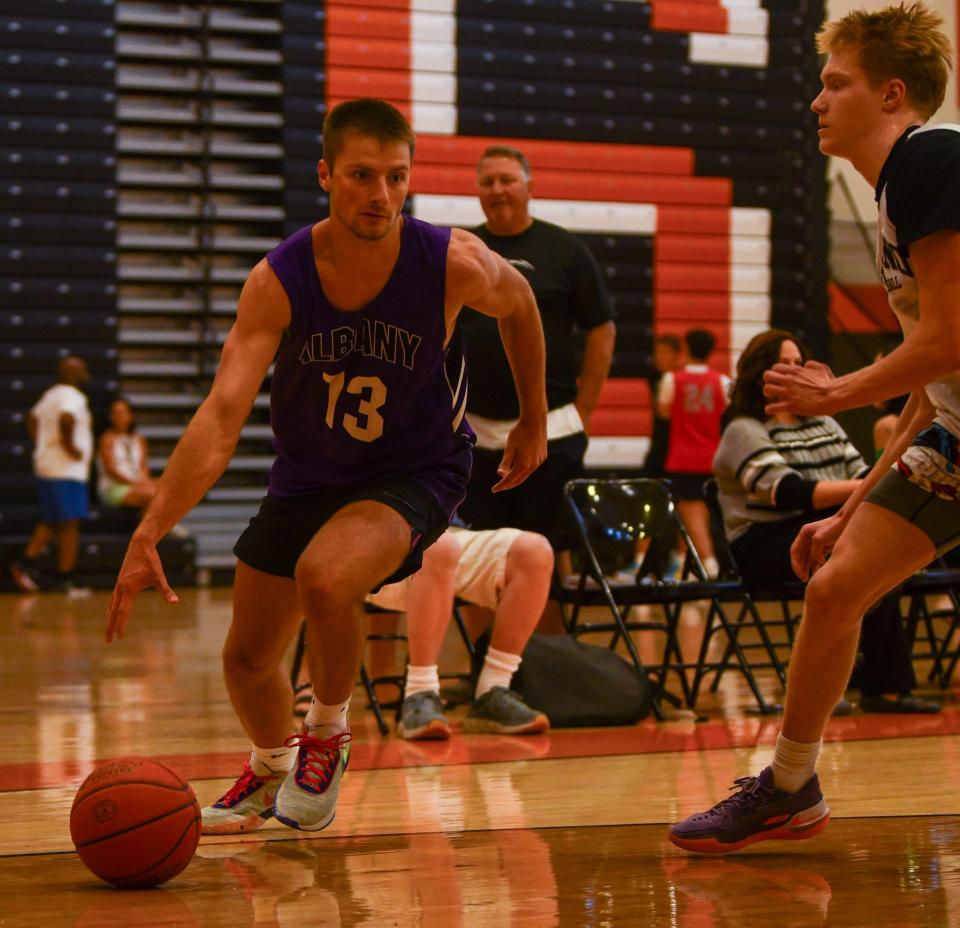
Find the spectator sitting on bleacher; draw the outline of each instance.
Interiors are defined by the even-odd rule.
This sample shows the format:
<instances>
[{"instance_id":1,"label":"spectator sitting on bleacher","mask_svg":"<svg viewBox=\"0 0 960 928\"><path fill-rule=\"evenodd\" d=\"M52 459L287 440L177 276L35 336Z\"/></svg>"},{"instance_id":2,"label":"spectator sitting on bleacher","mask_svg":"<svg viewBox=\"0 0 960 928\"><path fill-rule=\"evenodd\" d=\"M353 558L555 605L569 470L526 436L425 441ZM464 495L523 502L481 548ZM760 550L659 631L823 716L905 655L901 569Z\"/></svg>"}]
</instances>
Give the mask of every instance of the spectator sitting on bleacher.
<instances>
[{"instance_id":1,"label":"spectator sitting on bleacher","mask_svg":"<svg viewBox=\"0 0 960 928\"><path fill-rule=\"evenodd\" d=\"M28 593L42 589L66 592L74 591L73 574L76 565L80 520L88 517L89 505L87 482L93 446L92 420L87 399L81 388L89 381L89 373L85 360L70 355L60 361L58 367L58 383L45 392L28 414L27 429L34 443L33 464L40 506L39 520L21 557L9 564L10 574L17 586ZM51 584L41 584L36 562L53 536L57 538L57 579Z\"/></svg>"},{"instance_id":2,"label":"spectator sitting on bleacher","mask_svg":"<svg viewBox=\"0 0 960 928\"><path fill-rule=\"evenodd\" d=\"M135 431L135 420L132 409L126 399L118 398L110 405L110 426L101 436L97 447L98 491L101 502L109 506L145 509L154 497L156 486L149 473L147 444L145 438Z\"/></svg>"},{"instance_id":3,"label":"spectator sitting on bleacher","mask_svg":"<svg viewBox=\"0 0 960 928\"><path fill-rule=\"evenodd\" d=\"M724 428L714 464L726 534L740 574L747 583L774 584L796 579L790 560L790 548L802 525L820 519L847 500L869 468L839 425L831 417L799 417L783 412L768 418L764 412L763 373L776 363L804 365L809 355L797 337L788 332L774 329L759 334L750 341L739 360L730 404L724 416ZM861 708L866 711L924 713L940 711L939 704L909 695L916 682L899 608L899 594L895 589L875 605L862 624L860 646L862 661L854 674L861 691Z\"/></svg>"},{"instance_id":4,"label":"spectator sitting on bleacher","mask_svg":"<svg viewBox=\"0 0 960 928\"><path fill-rule=\"evenodd\" d=\"M398 733L406 739L449 739L451 731L441 703L438 660L451 617L455 597L493 612L491 641L474 690L472 703L463 721L462 730L475 733L538 734L550 728L546 715L526 705L518 694L510 689L511 678L521 664L521 656L546 604L553 570L553 553L548 541L541 535L510 528L475 531L454 524L424 554L421 570L397 583L387 585L366 598L369 603L384 610L406 613L408 662Z\"/></svg>"}]
</instances>

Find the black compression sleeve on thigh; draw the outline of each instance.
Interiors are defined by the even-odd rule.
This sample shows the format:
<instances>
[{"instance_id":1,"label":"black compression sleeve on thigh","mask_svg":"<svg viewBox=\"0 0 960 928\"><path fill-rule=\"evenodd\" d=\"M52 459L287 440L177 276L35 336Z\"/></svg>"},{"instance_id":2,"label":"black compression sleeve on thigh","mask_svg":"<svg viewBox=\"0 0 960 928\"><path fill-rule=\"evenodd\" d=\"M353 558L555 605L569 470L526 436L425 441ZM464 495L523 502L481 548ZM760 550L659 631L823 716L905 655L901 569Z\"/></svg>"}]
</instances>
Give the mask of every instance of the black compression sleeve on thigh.
<instances>
[{"instance_id":1,"label":"black compression sleeve on thigh","mask_svg":"<svg viewBox=\"0 0 960 928\"><path fill-rule=\"evenodd\" d=\"M806 512L814 512L813 499L813 494L817 481L808 480L792 473L784 476L776 487L774 504L777 510L800 510Z\"/></svg>"}]
</instances>

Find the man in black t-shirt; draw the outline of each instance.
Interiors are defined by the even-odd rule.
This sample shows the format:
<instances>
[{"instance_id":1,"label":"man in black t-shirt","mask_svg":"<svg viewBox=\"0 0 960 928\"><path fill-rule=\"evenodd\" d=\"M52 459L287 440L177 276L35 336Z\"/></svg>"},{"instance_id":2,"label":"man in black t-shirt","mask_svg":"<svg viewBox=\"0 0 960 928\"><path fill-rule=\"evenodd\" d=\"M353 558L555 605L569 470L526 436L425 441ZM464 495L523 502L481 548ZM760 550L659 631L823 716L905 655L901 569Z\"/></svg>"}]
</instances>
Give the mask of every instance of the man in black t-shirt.
<instances>
[{"instance_id":1,"label":"man in black t-shirt","mask_svg":"<svg viewBox=\"0 0 960 928\"><path fill-rule=\"evenodd\" d=\"M522 152L506 145L487 148L478 164L478 189L486 223L471 231L521 271L532 285L541 315L547 350L548 458L524 485L496 495L490 489L498 482L505 437L519 416L511 374L499 335L497 322L465 307L458 322L464 339L469 376L468 419L477 435L473 473L460 515L476 530L510 526L546 535L556 550L567 550L573 544L563 514L562 487L567 480L582 476L589 421L612 360L615 335L614 313L597 263L581 240L558 226L531 217L529 210L532 182L529 164Z\"/></svg>"}]
</instances>

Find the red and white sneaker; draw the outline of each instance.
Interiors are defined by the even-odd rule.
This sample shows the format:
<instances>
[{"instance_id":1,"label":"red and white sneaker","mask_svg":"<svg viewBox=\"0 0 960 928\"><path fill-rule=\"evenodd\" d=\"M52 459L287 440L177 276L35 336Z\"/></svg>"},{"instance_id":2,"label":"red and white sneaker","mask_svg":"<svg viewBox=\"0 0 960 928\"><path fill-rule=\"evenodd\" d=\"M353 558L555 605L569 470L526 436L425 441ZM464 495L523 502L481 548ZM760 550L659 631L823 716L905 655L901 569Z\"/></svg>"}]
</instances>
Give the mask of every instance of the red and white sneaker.
<instances>
[{"instance_id":1,"label":"red and white sneaker","mask_svg":"<svg viewBox=\"0 0 960 928\"><path fill-rule=\"evenodd\" d=\"M205 835L246 833L257 829L273 816L273 807L276 795L285 777L286 772L272 772L262 776L255 773L247 760L241 775L230 789L213 804L201 810L201 833Z\"/></svg>"}]
</instances>

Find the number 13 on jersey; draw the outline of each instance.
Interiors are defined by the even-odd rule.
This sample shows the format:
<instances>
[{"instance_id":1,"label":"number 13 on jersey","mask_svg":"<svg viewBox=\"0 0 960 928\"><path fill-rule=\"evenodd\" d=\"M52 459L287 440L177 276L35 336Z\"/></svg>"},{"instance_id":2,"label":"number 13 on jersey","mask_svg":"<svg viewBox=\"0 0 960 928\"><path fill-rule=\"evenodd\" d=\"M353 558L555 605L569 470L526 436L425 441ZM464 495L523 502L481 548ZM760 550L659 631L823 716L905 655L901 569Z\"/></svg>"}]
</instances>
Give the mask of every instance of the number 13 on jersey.
<instances>
[{"instance_id":1,"label":"number 13 on jersey","mask_svg":"<svg viewBox=\"0 0 960 928\"><path fill-rule=\"evenodd\" d=\"M354 376L345 384L345 372L334 374L323 373L323 377L329 388L325 421L328 428L333 429L337 427L338 403L343 393L360 396L355 414L344 411L342 415L342 426L351 437L364 442L372 442L381 437L384 429L384 420L379 410L386 404L387 388L380 378L375 376Z\"/></svg>"}]
</instances>

